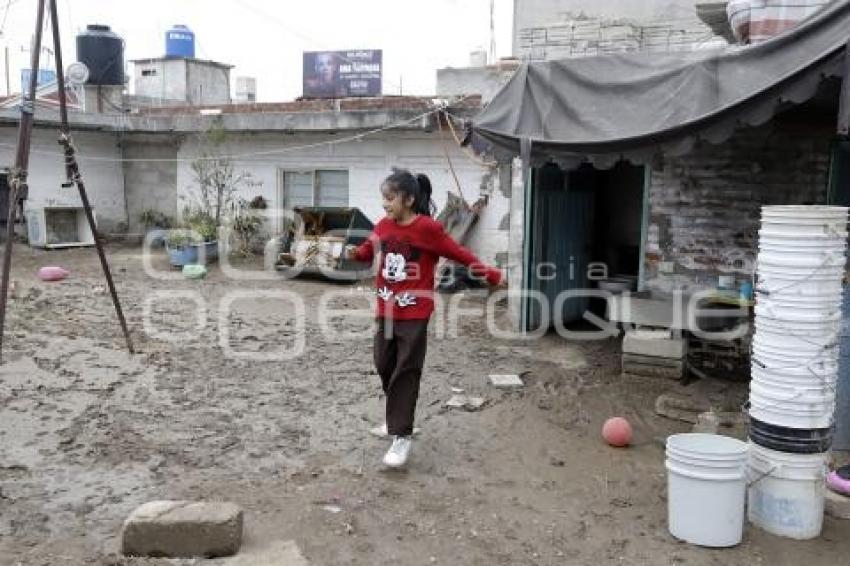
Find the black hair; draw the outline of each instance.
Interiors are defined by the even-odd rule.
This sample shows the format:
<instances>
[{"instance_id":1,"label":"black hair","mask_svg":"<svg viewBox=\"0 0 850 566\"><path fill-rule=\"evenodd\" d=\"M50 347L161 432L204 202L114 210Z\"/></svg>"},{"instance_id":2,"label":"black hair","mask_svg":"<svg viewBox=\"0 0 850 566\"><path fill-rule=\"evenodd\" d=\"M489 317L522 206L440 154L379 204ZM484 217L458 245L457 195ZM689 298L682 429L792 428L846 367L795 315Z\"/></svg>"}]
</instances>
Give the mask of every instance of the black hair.
<instances>
[{"instance_id":1,"label":"black hair","mask_svg":"<svg viewBox=\"0 0 850 566\"><path fill-rule=\"evenodd\" d=\"M394 168L392 173L385 179L383 184L392 190L406 197L412 197L414 201L412 209L415 213L428 216L432 216L436 209L432 199L432 186L429 178L424 174L414 174L407 170Z\"/></svg>"}]
</instances>

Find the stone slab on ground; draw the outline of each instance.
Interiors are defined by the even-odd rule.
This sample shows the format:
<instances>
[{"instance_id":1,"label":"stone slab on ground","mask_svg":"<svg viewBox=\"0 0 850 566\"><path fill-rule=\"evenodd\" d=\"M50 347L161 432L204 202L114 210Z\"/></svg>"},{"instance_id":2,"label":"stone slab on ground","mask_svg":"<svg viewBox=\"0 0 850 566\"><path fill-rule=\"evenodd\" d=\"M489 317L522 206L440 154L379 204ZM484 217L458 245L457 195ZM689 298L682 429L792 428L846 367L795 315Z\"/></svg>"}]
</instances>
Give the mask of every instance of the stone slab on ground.
<instances>
[{"instance_id":1,"label":"stone slab on ground","mask_svg":"<svg viewBox=\"0 0 850 566\"><path fill-rule=\"evenodd\" d=\"M699 420L699 415L710 410L710 405L707 400L701 399L696 399L670 394L663 394L656 399L655 410L658 415L677 420L690 423L695 425Z\"/></svg>"},{"instance_id":2,"label":"stone slab on ground","mask_svg":"<svg viewBox=\"0 0 850 566\"><path fill-rule=\"evenodd\" d=\"M221 566L310 566L308 562L295 542L290 540L286 541L276 540L252 547L246 546L237 556L224 560Z\"/></svg>"},{"instance_id":3,"label":"stone slab on ground","mask_svg":"<svg viewBox=\"0 0 850 566\"><path fill-rule=\"evenodd\" d=\"M633 331L627 333L623 340L622 349L624 354L630 354L660 358L666 358L680 360L685 357L687 350L687 342L682 338L671 338L662 334L656 335L650 334L646 331Z\"/></svg>"},{"instance_id":4,"label":"stone slab on ground","mask_svg":"<svg viewBox=\"0 0 850 566\"><path fill-rule=\"evenodd\" d=\"M154 501L139 506L125 521L122 531L122 554L129 556L172 558L188 558L197 557L210 558L231 556L237 553L242 543L243 527L243 510L233 503L215 502L166 501Z\"/></svg>"},{"instance_id":5,"label":"stone slab on ground","mask_svg":"<svg viewBox=\"0 0 850 566\"><path fill-rule=\"evenodd\" d=\"M850 519L850 497L839 494L829 489L825 489L825 513L829 516L839 519Z\"/></svg>"},{"instance_id":6,"label":"stone slab on ground","mask_svg":"<svg viewBox=\"0 0 850 566\"><path fill-rule=\"evenodd\" d=\"M518 374L508 374L504 375L500 374L489 374L489 380L491 385L497 388L511 389L514 388L523 388L524 383Z\"/></svg>"}]
</instances>

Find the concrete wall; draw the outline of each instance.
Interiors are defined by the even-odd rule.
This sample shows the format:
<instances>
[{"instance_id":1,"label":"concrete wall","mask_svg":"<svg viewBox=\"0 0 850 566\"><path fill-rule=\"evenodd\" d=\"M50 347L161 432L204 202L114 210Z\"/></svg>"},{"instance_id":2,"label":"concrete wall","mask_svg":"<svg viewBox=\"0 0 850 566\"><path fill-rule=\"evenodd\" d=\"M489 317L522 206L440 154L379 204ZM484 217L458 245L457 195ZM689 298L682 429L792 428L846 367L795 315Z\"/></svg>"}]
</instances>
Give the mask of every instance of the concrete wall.
<instances>
[{"instance_id":1,"label":"concrete wall","mask_svg":"<svg viewBox=\"0 0 850 566\"><path fill-rule=\"evenodd\" d=\"M437 70L437 95L443 97L481 94L483 103L489 102L508 81L516 71L517 65L493 65L484 67L454 68L446 68Z\"/></svg>"},{"instance_id":2,"label":"concrete wall","mask_svg":"<svg viewBox=\"0 0 850 566\"><path fill-rule=\"evenodd\" d=\"M95 211L100 231L107 234L125 231L127 222L121 154L117 134L102 132L75 132L73 136L78 152L80 167L90 201ZM27 209L48 206L82 206L77 188L63 188L59 185L66 180L63 153L57 141L57 130L36 128L33 132L32 148L29 171L29 198L26 204ZM0 163L13 164L17 138L17 127L0 127Z\"/></svg>"},{"instance_id":3,"label":"concrete wall","mask_svg":"<svg viewBox=\"0 0 850 566\"><path fill-rule=\"evenodd\" d=\"M185 60L179 59L172 60L155 60L142 63L138 62L134 63L134 94L143 97L148 97L165 102L186 102L187 98L186 87L186 81L187 73ZM145 72L153 73L146 76Z\"/></svg>"},{"instance_id":4,"label":"concrete wall","mask_svg":"<svg viewBox=\"0 0 850 566\"><path fill-rule=\"evenodd\" d=\"M226 104L231 101L230 76L230 69L225 67L197 61L187 61L188 83L186 88L187 102L192 105Z\"/></svg>"},{"instance_id":5,"label":"concrete wall","mask_svg":"<svg viewBox=\"0 0 850 566\"><path fill-rule=\"evenodd\" d=\"M282 204L281 170L344 169L349 172L349 205L360 208L373 222L383 217L379 187L394 165L430 175L434 189L434 199L439 211L445 204L448 191L458 192L436 133L413 131L393 131L367 138L361 141L287 151L281 149L317 143L336 138L327 134L296 134L283 137L278 134L231 134L221 151L236 155L253 154L236 162L237 170L249 170L258 186L243 189L242 196L249 199L261 194L270 204L267 230L275 233L281 226L272 217ZM489 203L483 212L470 241L474 250L485 261L492 262L507 250L508 231L505 217L508 212L509 199L502 190L498 190L498 176L495 171L470 161L452 141L447 144L465 199L473 203L483 191L492 194ZM179 147L176 180L179 208L191 194L194 184L190 163L199 153L197 137L191 137Z\"/></svg>"},{"instance_id":6,"label":"concrete wall","mask_svg":"<svg viewBox=\"0 0 850 566\"><path fill-rule=\"evenodd\" d=\"M826 201L830 158L830 145L835 127L827 121L821 128L806 120L793 121L778 119L767 125L742 131L720 146L706 145L682 158L665 158L663 167L652 172L650 198L650 212L644 268L648 287L659 291L715 285L719 274L735 274L749 278L754 267L761 206L767 204L820 204Z\"/></svg>"},{"instance_id":7,"label":"concrete wall","mask_svg":"<svg viewBox=\"0 0 850 566\"><path fill-rule=\"evenodd\" d=\"M122 143L124 161L123 168L128 221L130 234L144 235L144 228L139 219L142 212L149 209L157 211L171 217L176 217L177 205L177 165L176 161L178 144L172 136L164 134L159 136L145 135L133 135L125 137ZM133 161L154 159L159 161Z\"/></svg>"},{"instance_id":8,"label":"concrete wall","mask_svg":"<svg viewBox=\"0 0 850 566\"><path fill-rule=\"evenodd\" d=\"M694 0L648 0L638 2L627 0L515 0L513 39L513 55L521 59L545 60L631 51L643 51L664 52L725 45L726 41L719 38L713 40L714 34L696 15Z\"/></svg>"},{"instance_id":9,"label":"concrete wall","mask_svg":"<svg viewBox=\"0 0 850 566\"><path fill-rule=\"evenodd\" d=\"M230 81L228 68L202 61L181 59L159 59L134 63L134 95L167 101L175 101L194 105L209 104L225 104L230 102ZM145 72L153 73L146 76Z\"/></svg>"}]
</instances>

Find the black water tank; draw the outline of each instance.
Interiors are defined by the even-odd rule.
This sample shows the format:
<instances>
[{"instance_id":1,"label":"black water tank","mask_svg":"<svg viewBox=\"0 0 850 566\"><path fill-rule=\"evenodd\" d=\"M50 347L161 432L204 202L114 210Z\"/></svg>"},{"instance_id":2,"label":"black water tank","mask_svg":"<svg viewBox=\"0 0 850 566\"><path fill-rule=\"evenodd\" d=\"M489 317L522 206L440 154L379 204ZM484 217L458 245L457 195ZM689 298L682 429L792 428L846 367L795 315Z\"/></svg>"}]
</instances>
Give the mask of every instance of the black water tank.
<instances>
[{"instance_id":1,"label":"black water tank","mask_svg":"<svg viewBox=\"0 0 850 566\"><path fill-rule=\"evenodd\" d=\"M89 70L89 77L88 84L97 85L124 85L124 49L123 40L106 25L88 25L86 31L79 34L76 39L77 55L77 60L85 64Z\"/></svg>"}]
</instances>

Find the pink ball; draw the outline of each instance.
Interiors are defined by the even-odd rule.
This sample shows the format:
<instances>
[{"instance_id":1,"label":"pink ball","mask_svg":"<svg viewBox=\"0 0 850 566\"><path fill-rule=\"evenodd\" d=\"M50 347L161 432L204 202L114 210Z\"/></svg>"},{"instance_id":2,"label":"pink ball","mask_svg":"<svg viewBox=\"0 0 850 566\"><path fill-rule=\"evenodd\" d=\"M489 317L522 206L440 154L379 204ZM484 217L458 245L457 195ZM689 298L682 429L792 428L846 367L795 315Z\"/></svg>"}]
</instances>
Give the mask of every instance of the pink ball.
<instances>
[{"instance_id":1,"label":"pink ball","mask_svg":"<svg viewBox=\"0 0 850 566\"><path fill-rule=\"evenodd\" d=\"M605 422L602 429L602 435L605 441L610 445L616 447L623 447L627 446L631 443L633 431L629 422L625 419L621 417L612 417Z\"/></svg>"}]
</instances>

